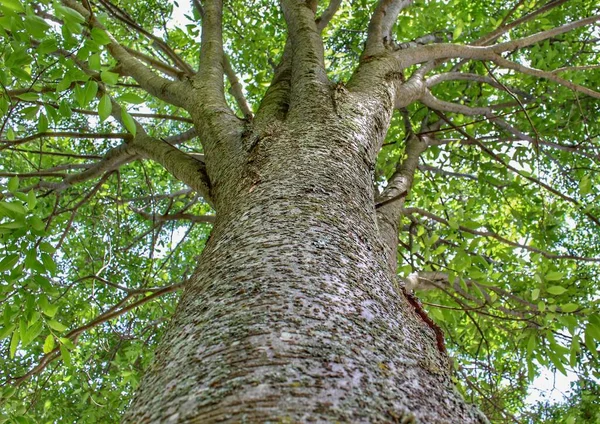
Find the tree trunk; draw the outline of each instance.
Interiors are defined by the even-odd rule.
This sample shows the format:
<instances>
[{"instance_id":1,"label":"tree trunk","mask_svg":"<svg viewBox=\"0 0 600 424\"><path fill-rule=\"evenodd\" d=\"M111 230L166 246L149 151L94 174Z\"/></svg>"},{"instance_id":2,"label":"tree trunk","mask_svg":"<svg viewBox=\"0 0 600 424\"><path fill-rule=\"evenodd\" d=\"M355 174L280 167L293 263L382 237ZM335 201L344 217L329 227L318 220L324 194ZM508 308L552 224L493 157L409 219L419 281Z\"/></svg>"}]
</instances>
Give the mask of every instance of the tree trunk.
<instances>
[{"instance_id":1,"label":"tree trunk","mask_svg":"<svg viewBox=\"0 0 600 424\"><path fill-rule=\"evenodd\" d=\"M433 332L399 291L385 261L373 200L372 154L365 151L363 137L374 137L354 122L311 114L302 119L289 117L285 124L274 122L259 135L246 136L246 159L228 169L214 189L218 219L192 282L186 287L175 317L124 421L129 423L292 422L373 422L476 423L483 419L454 391L448 359L439 349Z\"/></svg>"}]
</instances>

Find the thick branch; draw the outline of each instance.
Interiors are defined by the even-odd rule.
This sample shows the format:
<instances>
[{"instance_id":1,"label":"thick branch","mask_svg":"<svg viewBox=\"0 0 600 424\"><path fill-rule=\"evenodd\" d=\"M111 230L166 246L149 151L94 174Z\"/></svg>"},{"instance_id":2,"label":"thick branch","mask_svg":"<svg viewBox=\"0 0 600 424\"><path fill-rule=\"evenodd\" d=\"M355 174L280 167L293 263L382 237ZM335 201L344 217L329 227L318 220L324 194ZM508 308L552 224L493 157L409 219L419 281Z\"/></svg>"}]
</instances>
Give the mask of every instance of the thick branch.
<instances>
[{"instance_id":1,"label":"thick branch","mask_svg":"<svg viewBox=\"0 0 600 424\"><path fill-rule=\"evenodd\" d=\"M554 28L525 37L518 39L509 41L492 46L492 50L498 53L515 50L538 43L538 42L558 36L577 28L592 24L600 20L600 15L595 15L590 17L579 20Z\"/></svg>"},{"instance_id":2,"label":"thick branch","mask_svg":"<svg viewBox=\"0 0 600 424\"><path fill-rule=\"evenodd\" d=\"M329 4L325 11L316 19L317 31L322 32L327 26L336 13L340 6L342 1L340 0L330 0Z\"/></svg>"},{"instance_id":3,"label":"thick branch","mask_svg":"<svg viewBox=\"0 0 600 424\"><path fill-rule=\"evenodd\" d=\"M274 119L283 120L287 114L289 109L291 85L292 55L292 44L289 37L287 38L281 61L276 68L270 85L261 102L257 112L255 122L257 126L268 125Z\"/></svg>"},{"instance_id":4,"label":"thick branch","mask_svg":"<svg viewBox=\"0 0 600 424\"><path fill-rule=\"evenodd\" d=\"M426 86L430 88L443 82L450 81L469 81L487 84L497 89L505 91L506 87L495 79L491 77L472 73L452 72L445 72L445 73L434 75L428 78L425 82ZM523 97L529 97L528 94L512 88L510 90Z\"/></svg>"},{"instance_id":5,"label":"thick branch","mask_svg":"<svg viewBox=\"0 0 600 424\"><path fill-rule=\"evenodd\" d=\"M395 275L397 266L398 226L404 205L405 199L412 187L415 172L417 168L421 154L427 149L427 140L421 139L411 132L408 132L403 160L398 164L395 172L389 180L386 188L377 199L376 204L377 220L380 235L384 243L384 253L386 261L388 265L388 270Z\"/></svg>"},{"instance_id":6,"label":"thick branch","mask_svg":"<svg viewBox=\"0 0 600 424\"><path fill-rule=\"evenodd\" d=\"M479 46L483 46L495 41L504 34L505 34L512 29L522 24L531 20L540 14L544 13L567 2L569 0L555 0L549 2L542 7L526 15L507 24L503 25L472 43L472 45Z\"/></svg>"},{"instance_id":7,"label":"thick branch","mask_svg":"<svg viewBox=\"0 0 600 424\"><path fill-rule=\"evenodd\" d=\"M117 169L123 165L136 159L136 152L134 147L129 144L123 144L112 149L105 155L101 161L89 165L89 168L81 172L67 175L60 183L53 183L45 181L40 181L36 186L42 188L48 188L55 191L61 191L75 184L90 180Z\"/></svg>"},{"instance_id":8,"label":"thick branch","mask_svg":"<svg viewBox=\"0 0 600 424\"><path fill-rule=\"evenodd\" d=\"M275 69L274 75L270 85L266 93L261 102L255 122L259 125L269 123L273 118L283 120L289 111L290 97L292 60L292 43L289 36L286 42L281 60ZM320 17L315 20L318 33L322 33L341 5L341 0L331 0L327 8Z\"/></svg>"},{"instance_id":9,"label":"thick branch","mask_svg":"<svg viewBox=\"0 0 600 424\"><path fill-rule=\"evenodd\" d=\"M394 0L386 10L383 18L381 22L381 34L390 44L393 40L392 31L395 23L401 11L412 4L414 0Z\"/></svg>"},{"instance_id":10,"label":"thick branch","mask_svg":"<svg viewBox=\"0 0 600 424\"><path fill-rule=\"evenodd\" d=\"M202 23L202 29L199 70L194 80L194 87L206 97L205 102L213 107L227 107L224 95L223 76L224 78L224 57L222 33L222 19L223 7L222 0L216 0L212 1L205 1L203 6Z\"/></svg>"},{"instance_id":11,"label":"thick branch","mask_svg":"<svg viewBox=\"0 0 600 424\"><path fill-rule=\"evenodd\" d=\"M2 150L18 145L42 138L51 138L64 137L86 139L132 139L131 134L127 133L87 133L64 131L52 131L48 132L44 132L38 133L12 140L4 139L0 140L0 144L4 144L0 148Z\"/></svg>"},{"instance_id":12,"label":"thick branch","mask_svg":"<svg viewBox=\"0 0 600 424\"><path fill-rule=\"evenodd\" d=\"M290 40L293 65L291 71L291 86L290 109L300 102L307 102L323 104L324 100L330 100L329 83L324 64L324 50L322 38L315 22L315 16L313 10L301 2L294 0L282 0L282 7L288 30L288 35ZM299 112L305 114L306 110Z\"/></svg>"},{"instance_id":13,"label":"thick branch","mask_svg":"<svg viewBox=\"0 0 600 424\"><path fill-rule=\"evenodd\" d=\"M454 172L445 170L441 168L435 167L425 164L418 165L418 169L423 172L429 172L440 175L444 177L451 177L462 178L477 181L479 180L477 176L469 174L461 173Z\"/></svg>"},{"instance_id":14,"label":"thick branch","mask_svg":"<svg viewBox=\"0 0 600 424\"><path fill-rule=\"evenodd\" d=\"M180 71L176 72L179 79L184 74L188 76L193 76L194 72L190 65L185 62L170 46L161 39L148 32L142 27L126 12L108 0L99 0L100 2L113 17L126 24L128 27L141 34L152 42L152 46L162 52L173 61ZM131 54L137 55L142 53L136 52Z\"/></svg>"},{"instance_id":15,"label":"thick branch","mask_svg":"<svg viewBox=\"0 0 600 424\"><path fill-rule=\"evenodd\" d=\"M175 177L202 195L207 202L212 205L212 200L210 188L210 183L207 174L206 165L192 156L185 153L167 142L146 136L136 145L137 149L142 157L154 160L159 163L170 173Z\"/></svg>"},{"instance_id":16,"label":"thick branch","mask_svg":"<svg viewBox=\"0 0 600 424\"><path fill-rule=\"evenodd\" d=\"M107 46L108 50L115 59L121 64L123 71L136 80L138 84L150 94L162 100L177 106L184 107L188 106L188 99L189 87L187 83L169 80L157 75L135 58L121 45L116 40L110 33L106 32L109 38L110 42ZM105 32L106 28L83 6L73 0L62 0L63 4L68 7L77 11L89 21L92 26Z\"/></svg>"},{"instance_id":17,"label":"thick branch","mask_svg":"<svg viewBox=\"0 0 600 424\"><path fill-rule=\"evenodd\" d=\"M180 212L179 213L158 215L153 213L148 213L140 209L130 206L130 209L141 216L145 219L155 222L177 221L184 220L199 223L214 223L216 217L213 215L197 215Z\"/></svg>"},{"instance_id":18,"label":"thick branch","mask_svg":"<svg viewBox=\"0 0 600 424\"><path fill-rule=\"evenodd\" d=\"M150 65L157 70L169 76L178 79L182 79L183 71L173 67L153 57L140 52L130 47L124 46L124 49L134 57L147 64Z\"/></svg>"},{"instance_id":19,"label":"thick branch","mask_svg":"<svg viewBox=\"0 0 600 424\"><path fill-rule=\"evenodd\" d=\"M382 54L385 50L386 46L392 44L392 30L395 22L399 14L403 9L412 4L412 0L379 0L369 23L365 48L363 53L363 57L376 56Z\"/></svg>"},{"instance_id":20,"label":"thick branch","mask_svg":"<svg viewBox=\"0 0 600 424\"><path fill-rule=\"evenodd\" d=\"M404 42L397 44L395 44L395 48L400 49L404 49L413 48L421 45L425 45L433 43L439 43L444 41L444 38L438 33L431 33L433 34L428 34L419 37L413 40L408 42Z\"/></svg>"},{"instance_id":21,"label":"thick branch","mask_svg":"<svg viewBox=\"0 0 600 424\"><path fill-rule=\"evenodd\" d=\"M245 118L249 120L253 119L253 114L251 109L243 93L243 89L242 85L236 75L227 56L223 56L224 64L223 64L225 73L231 85L229 92L233 96L241 111Z\"/></svg>"}]
</instances>

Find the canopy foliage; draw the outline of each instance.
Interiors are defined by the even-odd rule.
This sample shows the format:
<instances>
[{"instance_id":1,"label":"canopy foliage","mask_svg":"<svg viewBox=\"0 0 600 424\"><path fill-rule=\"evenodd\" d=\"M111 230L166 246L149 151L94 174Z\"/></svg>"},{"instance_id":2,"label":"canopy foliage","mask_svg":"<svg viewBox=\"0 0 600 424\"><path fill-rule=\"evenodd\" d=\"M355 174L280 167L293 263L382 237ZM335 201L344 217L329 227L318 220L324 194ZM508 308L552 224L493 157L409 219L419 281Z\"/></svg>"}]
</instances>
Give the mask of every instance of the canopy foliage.
<instances>
[{"instance_id":1,"label":"canopy foliage","mask_svg":"<svg viewBox=\"0 0 600 424\"><path fill-rule=\"evenodd\" d=\"M81 3L107 31L95 26L69 2L0 0L0 174L3 194L0 203L0 380L0 422L116 422L126 406L175 307L180 286L191 275L215 217L210 204L147 152L127 148L130 140L143 134L159 144L172 145L201 162L202 147L186 111L144 90L114 53L113 43L169 80L185 80L198 69L201 23L199 8L165 1L85 0ZM382 190L405 156L405 141L413 131L432 140L419 161L419 170L405 206L399 234L399 278L418 272L427 277L415 283L426 309L443 331L456 368L456 382L467 398L477 402L493 422L541 422L551 416L557 422L586 419L593 423L593 396L574 402L582 408L531 409L525 402L528 388L544 368L577 375L586 386L575 393L597 393L600 332L600 93L600 28L597 23L600 8L594 0L514 1L417 0L401 12L393 31L400 48L432 42L482 46L514 40L594 16L585 24L501 54L511 66L491 61L454 59L437 61L427 76L428 93L397 112L380 154L373 179ZM226 3L223 26L230 105L247 120L261 101L283 52L286 38L285 20L275 3L263 0L233 0ZM323 33L329 78L343 85L358 65L375 1L343 2ZM403 76L407 79L422 66L413 65ZM328 2L319 2L319 14L326 13Z\"/></svg>"}]
</instances>

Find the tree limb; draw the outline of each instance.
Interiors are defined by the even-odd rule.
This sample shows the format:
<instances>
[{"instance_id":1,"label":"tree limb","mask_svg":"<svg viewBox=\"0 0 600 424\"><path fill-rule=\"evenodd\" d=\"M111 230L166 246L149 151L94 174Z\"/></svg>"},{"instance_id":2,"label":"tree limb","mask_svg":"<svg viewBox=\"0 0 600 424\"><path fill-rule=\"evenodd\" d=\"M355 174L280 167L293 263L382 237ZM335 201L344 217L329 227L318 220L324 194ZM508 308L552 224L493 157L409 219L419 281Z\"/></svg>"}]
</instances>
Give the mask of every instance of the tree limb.
<instances>
[{"instance_id":1,"label":"tree limb","mask_svg":"<svg viewBox=\"0 0 600 424\"><path fill-rule=\"evenodd\" d=\"M132 138L131 134L127 133L86 133L67 131L47 131L38 133L12 140L4 139L0 140L0 144L4 144L0 148L2 150L18 145L42 138L62 137L66 137L82 139L122 139L126 140Z\"/></svg>"},{"instance_id":2,"label":"tree limb","mask_svg":"<svg viewBox=\"0 0 600 424\"><path fill-rule=\"evenodd\" d=\"M384 256L388 266L388 270L395 275L397 266L398 228L399 222L406 197L411 190L414 177L419 161L421 154L427 149L427 143L426 138L421 138L414 134L406 121L407 127L405 131L407 135L403 159L398 161L395 172L390 178L386 187L376 200L376 210L379 232L384 244Z\"/></svg>"},{"instance_id":3,"label":"tree limb","mask_svg":"<svg viewBox=\"0 0 600 424\"><path fill-rule=\"evenodd\" d=\"M200 54L200 61L198 73L194 78L194 86L205 98L205 102L208 107L215 108L222 108L227 109L224 93L223 79L224 73L224 57L222 33L222 19L223 7L222 0L215 0L213 1L205 1L203 6L201 43Z\"/></svg>"},{"instance_id":4,"label":"tree limb","mask_svg":"<svg viewBox=\"0 0 600 424\"><path fill-rule=\"evenodd\" d=\"M365 48L363 52L363 57L368 57L380 55L385 51L386 47L392 43L392 32L393 26L400 12L405 8L412 4L412 0L379 0L371 17L367 32L367 39L365 44Z\"/></svg>"},{"instance_id":5,"label":"tree limb","mask_svg":"<svg viewBox=\"0 0 600 424\"><path fill-rule=\"evenodd\" d=\"M325 29L338 10L343 0L330 0L329 4L325 11L316 19L317 30L321 33Z\"/></svg>"},{"instance_id":6,"label":"tree limb","mask_svg":"<svg viewBox=\"0 0 600 424\"><path fill-rule=\"evenodd\" d=\"M247 120L251 120L253 118L253 114L251 109L243 93L243 89L242 85L236 75L227 56L225 55L223 56L224 64L224 71L231 85L229 93L233 96L237 103L242 113Z\"/></svg>"},{"instance_id":7,"label":"tree limb","mask_svg":"<svg viewBox=\"0 0 600 424\"><path fill-rule=\"evenodd\" d=\"M160 215L153 213L148 213L140 209L134 207L130 205L129 208L133 211L141 216L146 219L155 222L159 222L174 221L185 220L197 223L207 223L214 224L216 216L212 215L197 215L180 212L171 214L164 214Z\"/></svg>"},{"instance_id":8,"label":"tree limb","mask_svg":"<svg viewBox=\"0 0 600 424\"><path fill-rule=\"evenodd\" d=\"M483 36L470 44L476 46L481 46L486 45L495 41L504 34L505 34L512 29L522 24L531 20L537 16L546 12L567 2L569 0L555 0L547 2L547 4L536 10L526 15L507 24L504 24L495 30Z\"/></svg>"},{"instance_id":9,"label":"tree limb","mask_svg":"<svg viewBox=\"0 0 600 424\"><path fill-rule=\"evenodd\" d=\"M92 26L106 32L110 40L107 48L110 53L122 66L122 70L135 79L138 84L150 94L166 102L177 106L184 107L189 106L188 99L189 87L187 83L169 80L157 75L135 58L121 45L116 40L106 29L89 11L74 0L61 0L65 6L75 10L87 19Z\"/></svg>"},{"instance_id":10,"label":"tree limb","mask_svg":"<svg viewBox=\"0 0 600 424\"><path fill-rule=\"evenodd\" d=\"M127 12L108 0L99 0L99 3L103 5L109 14L127 25L128 27L141 34L152 42L153 47L163 52L179 69L178 73L179 79L183 73L188 76L192 76L194 72L191 66L188 64L166 43L162 39L155 36L139 25Z\"/></svg>"},{"instance_id":11,"label":"tree limb","mask_svg":"<svg viewBox=\"0 0 600 424\"><path fill-rule=\"evenodd\" d=\"M315 15L311 8L295 0L281 0L282 7L288 30L288 34L291 44L291 50L293 65L291 72L291 84L290 111L299 103L311 102L322 104L326 100L330 102L330 84L326 73L324 61L324 50L322 38L315 22ZM306 114L308 110L304 109L298 113Z\"/></svg>"}]
</instances>

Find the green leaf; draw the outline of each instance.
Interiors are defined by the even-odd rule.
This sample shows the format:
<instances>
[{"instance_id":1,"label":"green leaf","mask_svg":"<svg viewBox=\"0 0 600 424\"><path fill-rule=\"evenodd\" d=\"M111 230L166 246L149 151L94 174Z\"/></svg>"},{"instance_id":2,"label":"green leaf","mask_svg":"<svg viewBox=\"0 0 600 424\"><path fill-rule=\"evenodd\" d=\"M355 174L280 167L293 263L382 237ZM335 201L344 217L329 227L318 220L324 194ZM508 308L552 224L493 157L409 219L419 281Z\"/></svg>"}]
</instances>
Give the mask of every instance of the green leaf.
<instances>
[{"instance_id":1,"label":"green leaf","mask_svg":"<svg viewBox=\"0 0 600 424\"><path fill-rule=\"evenodd\" d=\"M44 105L44 109L49 122L55 125L59 123L60 121L60 117L58 112L55 108L48 105Z\"/></svg>"},{"instance_id":2,"label":"green leaf","mask_svg":"<svg viewBox=\"0 0 600 424\"><path fill-rule=\"evenodd\" d=\"M586 175L580 180L579 185L579 191L581 196L585 196L590 193L591 193L592 184L589 175Z\"/></svg>"},{"instance_id":3,"label":"green leaf","mask_svg":"<svg viewBox=\"0 0 600 424\"><path fill-rule=\"evenodd\" d=\"M83 86L77 85L73 91L75 99L77 102L82 108L86 106L85 99L86 99L85 90Z\"/></svg>"},{"instance_id":4,"label":"green leaf","mask_svg":"<svg viewBox=\"0 0 600 424\"><path fill-rule=\"evenodd\" d=\"M47 131L48 129L48 120L45 114L40 114L37 127L38 128L38 132L43 133Z\"/></svg>"},{"instance_id":5,"label":"green leaf","mask_svg":"<svg viewBox=\"0 0 600 424\"><path fill-rule=\"evenodd\" d=\"M55 253L56 249L49 243L44 241L45 242L40 243L40 250L45 252L51 254Z\"/></svg>"},{"instance_id":6,"label":"green leaf","mask_svg":"<svg viewBox=\"0 0 600 424\"><path fill-rule=\"evenodd\" d=\"M104 94L106 95L103 95L99 102L98 107L98 111L101 122L102 121L106 120L110 115L112 111L112 104L108 95Z\"/></svg>"},{"instance_id":7,"label":"green leaf","mask_svg":"<svg viewBox=\"0 0 600 424\"><path fill-rule=\"evenodd\" d=\"M566 288L559 286L551 286L547 288L547 292L553 295L559 295L564 293L568 290Z\"/></svg>"},{"instance_id":8,"label":"green leaf","mask_svg":"<svg viewBox=\"0 0 600 424\"><path fill-rule=\"evenodd\" d=\"M32 190L30 190L27 194L27 206L29 210L33 210L35 207L37 203L37 200L35 192Z\"/></svg>"},{"instance_id":9,"label":"green leaf","mask_svg":"<svg viewBox=\"0 0 600 424\"><path fill-rule=\"evenodd\" d=\"M20 13L26 11L18 0L0 0L0 5L4 8Z\"/></svg>"},{"instance_id":10,"label":"green leaf","mask_svg":"<svg viewBox=\"0 0 600 424\"><path fill-rule=\"evenodd\" d=\"M20 204L15 202L6 202L2 201L1 203L0 201L0 209L17 215L25 215L26 211L24 207Z\"/></svg>"},{"instance_id":11,"label":"green leaf","mask_svg":"<svg viewBox=\"0 0 600 424\"><path fill-rule=\"evenodd\" d=\"M573 312L579 309L580 306L578 304L574 303L566 303L568 304L560 305L562 312L569 313Z\"/></svg>"},{"instance_id":12,"label":"green leaf","mask_svg":"<svg viewBox=\"0 0 600 424\"><path fill-rule=\"evenodd\" d=\"M32 107L27 107L22 109L21 112L24 118L28 120L33 120L35 119L40 108L39 106L30 106Z\"/></svg>"},{"instance_id":13,"label":"green leaf","mask_svg":"<svg viewBox=\"0 0 600 424\"><path fill-rule=\"evenodd\" d=\"M123 108L121 110L121 116L122 122L126 129L134 136L136 135L136 127L134 119L131 116L126 110L127 109Z\"/></svg>"},{"instance_id":14,"label":"green leaf","mask_svg":"<svg viewBox=\"0 0 600 424\"><path fill-rule=\"evenodd\" d=\"M10 254L6 256L0 262L0 272L2 272L8 270L13 269L19 259L19 255L15 254Z\"/></svg>"},{"instance_id":15,"label":"green leaf","mask_svg":"<svg viewBox=\"0 0 600 424\"><path fill-rule=\"evenodd\" d=\"M91 32L91 36L94 41L100 45L105 45L110 43L110 39L106 32L103 30L99 28L94 27Z\"/></svg>"},{"instance_id":16,"label":"green leaf","mask_svg":"<svg viewBox=\"0 0 600 424\"><path fill-rule=\"evenodd\" d=\"M449 225L451 229L456 230L459 228L459 224L455 218L450 218L448 222Z\"/></svg>"},{"instance_id":17,"label":"green leaf","mask_svg":"<svg viewBox=\"0 0 600 424\"><path fill-rule=\"evenodd\" d=\"M70 350L71 350L75 348L75 346L71 339L62 337L60 338L59 339L60 343Z\"/></svg>"},{"instance_id":18,"label":"green leaf","mask_svg":"<svg viewBox=\"0 0 600 424\"><path fill-rule=\"evenodd\" d=\"M101 69L101 59L99 53L95 53L90 56L88 60L88 64L89 68L96 71L100 71Z\"/></svg>"},{"instance_id":19,"label":"green leaf","mask_svg":"<svg viewBox=\"0 0 600 424\"><path fill-rule=\"evenodd\" d=\"M45 40L44 40L39 44L37 48L37 52L41 54L46 54L55 51L58 47L55 39L47 39Z\"/></svg>"},{"instance_id":20,"label":"green leaf","mask_svg":"<svg viewBox=\"0 0 600 424\"><path fill-rule=\"evenodd\" d=\"M37 321L27 329L25 336L26 337L22 337L22 346L25 347L38 337L40 333L41 333L43 329L43 325L42 321Z\"/></svg>"},{"instance_id":21,"label":"green leaf","mask_svg":"<svg viewBox=\"0 0 600 424\"><path fill-rule=\"evenodd\" d=\"M45 273L46 270L44 266L41 262L37 260L35 253L35 250L30 250L27 254L23 263L24 263L25 268L30 269L39 273Z\"/></svg>"},{"instance_id":22,"label":"green leaf","mask_svg":"<svg viewBox=\"0 0 600 424\"><path fill-rule=\"evenodd\" d=\"M95 98L98 91L98 84L94 81L88 81L85 85L85 102L86 106L88 104Z\"/></svg>"},{"instance_id":23,"label":"green leaf","mask_svg":"<svg viewBox=\"0 0 600 424\"><path fill-rule=\"evenodd\" d=\"M61 358L62 358L66 366L70 367L71 365L71 355L69 351L64 345L60 345Z\"/></svg>"},{"instance_id":24,"label":"green leaf","mask_svg":"<svg viewBox=\"0 0 600 424\"><path fill-rule=\"evenodd\" d=\"M572 337L572 338L569 355L569 364L572 368L573 367L577 364L577 355L580 353L581 349L580 345L579 336L574 336L576 337Z\"/></svg>"},{"instance_id":25,"label":"green leaf","mask_svg":"<svg viewBox=\"0 0 600 424\"><path fill-rule=\"evenodd\" d=\"M564 277L564 273L559 272L555 271L553 271L548 273L543 277L548 281L554 281L562 279Z\"/></svg>"},{"instance_id":26,"label":"green leaf","mask_svg":"<svg viewBox=\"0 0 600 424\"><path fill-rule=\"evenodd\" d=\"M528 356L532 356L535 349L537 345L536 335L535 334L531 334L528 340L527 344L527 348Z\"/></svg>"},{"instance_id":27,"label":"green leaf","mask_svg":"<svg viewBox=\"0 0 600 424\"><path fill-rule=\"evenodd\" d=\"M120 101L132 104L140 104L144 102L142 98L135 94L131 93L126 93L122 95L119 98Z\"/></svg>"},{"instance_id":28,"label":"green leaf","mask_svg":"<svg viewBox=\"0 0 600 424\"><path fill-rule=\"evenodd\" d=\"M585 330L584 335L584 341L585 345L589 351L594 357L598 357L598 354L595 341L593 336L589 330L589 325L588 325Z\"/></svg>"},{"instance_id":29,"label":"green leaf","mask_svg":"<svg viewBox=\"0 0 600 424\"><path fill-rule=\"evenodd\" d=\"M41 256L44 267L51 273L49 274L55 275L57 270L56 264L52 257L46 253L42 253Z\"/></svg>"},{"instance_id":30,"label":"green leaf","mask_svg":"<svg viewBox=\"0 0 600 424\"><path fill-rule=\"evenodd\" d=\"M50 334L46 337L43 347L43 352L47 354L53 350L55 345L55 341L53 336L54 335Z\"/></svg>"},{"instance_id":31,"label":"green leaf","mask_svg":"<svg viewBox=\"0 0 600 424\"><path fill-rule=\"evenodd\" d=\"M45 37L48 30L51 26L43 19L35 15L29 15L25 17L24 22L23 22L26 30L29 34L35 38L40 39Z\"/></svg>"},{"instance_id":32,"label":"green leaf","mask_svg":"<svg viewBox=\"0 0 600 424\"><path fill-rule=\"evenodd\" d=\"M533 289L531 293L531 299L534 301L538 299L540 294L540 289L536 288L537 289Z\"/></svg>"},{"instance_id":33,"label":"green leaf","mask_svg":"<svg viewBox=\"0 0 600 424\"><path fill-rule=\"evenodd\" d=\"M7 337L13 332L16 327L16 325L15 324L11 324L6 326L0 327L0 340L1 340Z\"/></svg>"},{"instance_id":34,"label":"green leaf","mask_svg":"<svg viewBox=\"0 0 600 424\"><path fill-rule=\"evenodd\" d=\"M44 291L44 292L51 296L55 296L58 295L59 291L52 285L48 279L40 275L34 275L33 278L37 285L38 284Z\"/></svg>"},{"instance_id":35,"label":"green leaf","mask_svg":"<svg viewBox=\"0 0 600 424\"><path fill-rule=\"evenodd\" d=\"M76 100L82 108L85 108L95 97L97 93L98 89L98 84L94 81L87 81L84 86L79 86L75 87L74 94Z\"/></svg>"},{"instance_id":36,"label":"green leaf","mask_svg":"<svg viewBox=\"0 0 600 424\"><path fill-rule=\"evenodd\" d=\"M46 296L42 295L40 298L39 305L43 313L47 316L51 318L53 318L59 308L59 304L51 304L48 300Z\"/></svg>"},{"instance_id":37,"label":"green leaf","mask_svg":"<svg viewBox=\"0 0 600 424\"><path fill-rule=\"evenodd\" d=\"M70 88L70 87L73 82L70 78L66 77L65 77L57 84L56 89L57 92L61 92L66 90Z\"/></svg>"},{"instance_id":38,"label":"green leaf","mask_svg":"<svg viewBox=\"0 0 600 424\"><path fill-rule=\"evenodd\" d=\"M566 370L562 362L562 359L560 355L555 354L552 350L547 350L547 354L555 368L562 374L566 376L567 374Z\"/></svg>"},{"instance_id":39,"label":"green leaf","mask_svg":"<svg viewBox=\"0 0 600 424\"><path fill-rule=\"evenodd\" d=\"M59 322L53 319L47 322L47 323L49 327L57 331L62 332L66 330L67 328L66 326Z\"/></svg>"},{"instance_id":40,"label":"green leaf","mask_svg":"<svg viewBox=\"0 0 600 424\"><path fill-rule=\"evenodd\" d=\"M63 16L64 17L66 21L68 21L80 24L84 22L85 20L84 16L75 10L68 7L63 7L65 6L58 5L57 9L59 10L59 14Z\"/></svg>"},{"instance_id":41,"label":"green leaf","mask_svg":"<svg viewBox=\"0 0 600 424\"><path fill-rule=\"evenodd\" d=\"M7 188L11 193L15 193L18 189L19 183L19 178L16 176L11 178L10 177Z\"/></svg>"},{"instance_id":42,"label":"green leaf","mask_svg":"<svg viewBox=\"0 0 600 424\"><path fill-rule=\"evenodd\" d=\"M13 333L11 340L10 347L10 359L14 359L20 340L20 335L19 331L15 330Z\"/></svg>"},{"instance_id":43,"label":"green leaf","mask_svg":"<svg viewBox=\"0 0 600 424\"><path fill-rule=\"evenodd\" d=\"M28 92L27 93L23 93L16 96L19 99L26 101L34 101L38 100L38 93Z\"/></svg>"},{"instance_id":44,"label":"green leaf","mask_svg":"<svg viewBox=\"0 0 600 424\"><path fill-rule=\"evenodd\" d=\"M72 111L70 107L67 102L63 100L60 104L59 107L59 112L62 117L67 119L71 117L72 115Z\"/></svg>"},{"instance_id":45,"label":"green leaf","mask_svg":"<svg viewBox=\"0 0 600 424\"><path fill-rule=\"evenodd\" d=\"M585 331L594 339L600 342L600 325L599 325L590 321L586 326L586 327Z\"/></svg>"},{"instance_id":46,"label":"green leaf","mask_svg":"<svg viewBox=\"0 0 600 424\"><path fill-rule=\"evenodd\" d=\"M39 232L43 232L45 229L45 225L43 221L37 216L33 216L30 220L31 225L33 229Z\"/></svg>"},{"instance_id":47,"label":"green leaf","mask_svg":"<svg viewBox=\"0 0 600 424\"><path fill-rule=\"evenodd\" d=\"M105 71L101 72L101 80L107 84L111 85L115 85L118 83L119 75L119 74L108 71Z\"/></svg>"},{"instance_id":48,"label":"green leaf","mask_svg":"<svg viewBox=\"0 0 600 424\"><path fill-rule=\"evenodd\" d=\"M2 390L1 394L1 398L5 399L9 399L10 398L16 393L17 389L16 387L12 386L5 386Z\"/></svg>"},{"instance_id":49,"label":"green leaf","mask_svg":"<svg viewBox=\"0 0 600 424\"><path fill-rule=\"evenodd\" d=\"M464 27L464 23L463 21L459 19L456 23L456 26L453 32L452 37L453 41L455 41L459 38L463 31Z\"/></svg>"}]
</instances>

